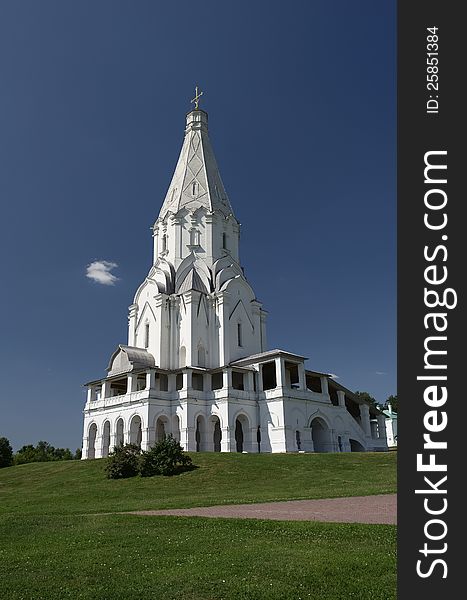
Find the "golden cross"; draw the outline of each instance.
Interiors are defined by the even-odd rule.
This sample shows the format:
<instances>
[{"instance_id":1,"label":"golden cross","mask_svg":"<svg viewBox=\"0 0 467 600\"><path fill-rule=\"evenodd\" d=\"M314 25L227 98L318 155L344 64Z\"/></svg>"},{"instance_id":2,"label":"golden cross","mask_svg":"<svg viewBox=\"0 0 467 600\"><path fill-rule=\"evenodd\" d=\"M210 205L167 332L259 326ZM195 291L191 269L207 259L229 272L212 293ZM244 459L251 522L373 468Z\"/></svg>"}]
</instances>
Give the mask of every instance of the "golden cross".
<instances>
[{"instance_id":1,"label":"golden cross","mask_svg":"<svg viewBox=\"0 0 467 600\"><path fill-rule=\"evenodd\" d=\"M190 102L195 104L194 109L197 110L198 110L198 106L200 97L203 95L203 91L202 91L198 93L198 86L196 86L195 89L195 97Z\"/></svg>"}]
</instances>

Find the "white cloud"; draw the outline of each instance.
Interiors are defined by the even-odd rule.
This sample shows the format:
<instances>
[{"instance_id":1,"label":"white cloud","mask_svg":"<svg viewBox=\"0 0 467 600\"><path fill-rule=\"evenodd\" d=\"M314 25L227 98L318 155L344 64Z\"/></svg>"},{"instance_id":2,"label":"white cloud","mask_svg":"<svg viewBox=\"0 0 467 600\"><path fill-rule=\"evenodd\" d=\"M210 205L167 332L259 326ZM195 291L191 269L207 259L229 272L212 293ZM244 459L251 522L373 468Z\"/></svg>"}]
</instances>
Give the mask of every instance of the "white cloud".
<instances>
[{"instance_id":1,"label":"white cloud","mask_svg":"<svg viewBox=\"0 0 467 600\"><path fill-rule=\"evenodd\" d=\"M385 375L387 374L386 372L376 371L375 374L379 376Z\"/></svg>"},{"instance_id":2,"label":"white cloud","mask_svg":"<svg viewBox=\"0 0 467 600\"><path fill-rule=\"evenodd\" d=\"M88 265L86 269L86 277L91 279L97 283L104 285L114 285L117 280L118 282L118 277L117 277L111 273L112 270L118 267L117 263L107 261L103 260L104 261L95 261Z\"/></svg>"}]
</instances>

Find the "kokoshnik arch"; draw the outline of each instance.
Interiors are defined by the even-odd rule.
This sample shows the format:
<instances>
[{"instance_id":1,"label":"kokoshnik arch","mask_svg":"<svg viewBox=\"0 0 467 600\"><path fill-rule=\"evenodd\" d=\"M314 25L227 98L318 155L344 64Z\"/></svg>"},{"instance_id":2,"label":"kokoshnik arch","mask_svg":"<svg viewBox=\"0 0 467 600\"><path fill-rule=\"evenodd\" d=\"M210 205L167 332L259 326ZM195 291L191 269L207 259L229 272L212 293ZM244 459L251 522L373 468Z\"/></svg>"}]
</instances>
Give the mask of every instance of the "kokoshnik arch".
<instances>
[{"instance_id":1,"label":"kokoshnik arch","mask_svg":"<svg viewBox=\"0 0 467 600\"><path fill-rule=\"evenodd\" d=\"M184 141L176 167L159 215L153 226L153 264L129 308L128 345L119 345L110 358L106 378L87 383L87 399L84 411L83 459L106 457L116 445L131 442L145 450L168 434L172 434L187 451L258 452L335 452L387 450L385 417L326 374L306 369L304 357L281 349L267 350L266 313L245 276L239 260L239 234L240 228L222 181L208 134L208 114L197 106L200 96L197 89L194 109L187 115Z\"/></svg>"}]
</instances>

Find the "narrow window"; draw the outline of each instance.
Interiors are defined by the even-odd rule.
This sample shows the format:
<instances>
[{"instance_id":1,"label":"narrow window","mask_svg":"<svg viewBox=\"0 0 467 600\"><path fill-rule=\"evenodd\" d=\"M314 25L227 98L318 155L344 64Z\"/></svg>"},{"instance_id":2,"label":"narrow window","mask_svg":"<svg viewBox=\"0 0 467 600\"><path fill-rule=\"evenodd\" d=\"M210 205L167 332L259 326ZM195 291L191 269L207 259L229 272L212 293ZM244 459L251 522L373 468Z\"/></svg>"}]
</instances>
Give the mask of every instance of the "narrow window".
<instances>
[{"instance_id":1,"label":"narrow window","mask_svg":"<svg viewBox=\"0 0 467 600\"><path fill-rule=\"evenodd\" d=\"M197 246L195 245L199 245L200 241L200 234L199 230L195 229L191 229L190 232L190 245Z\"/></svg>"},{"instance_id":2,"label":"narrow window","mask_svg":"<svg viewBox=\"0 0 467 600\"><path fill-rule=\"evenodd\" d=\"M222 236L222 245L223 249L227 249L227 238L226 233L223 233Z\"/></svg>"},{"instance_id":3,"label":"narrow window","mask_svg":"<svg viewBox=\"0 0 467 600\"><path fill-rule=\"evenodd\" d=\"M297 450L300 451L301 449L301 435L299 430L297 430L296 433L296 442Z\"/></svg>"},{"instance_id":4,"label":"narrow window","mask_svg":"<svg viewBox=\"0 0 467 600\"><path fill-rule=\"evenodd\" d=\"M197 183L195 180L192 184L192 196L196 196L197 194Z\"/></svg>"},{"instance_id":5,"label":"narrow window","mask_svg":"<svg viewBox=\"0 0 467 600\"><path fill-rule=\"evenodd\" d=\"M145 326L145 348L147 349L149 346L149 323L146 323Z\"/></svg>"},{"instance_id":6,"label":"narrow window","mask_svg":"<svg viewBox=\"0 0 467 600\"><path fill-rule=\"evenodd\" d=\"M242 328L241 323L238 323L237 326L237 336L238 346L241 347L243 346L242 341Z\"/></svg>"},{"instance_id":7,"label":"narrow window","mask_svg":"<svg viewBox=\"0 0 467 600\"><path fill-rule=\"evenodd\" d=\"M167 236L165 233L162 237L162 252L165 252L167 249Z\"/></svg>"}]
</instances>

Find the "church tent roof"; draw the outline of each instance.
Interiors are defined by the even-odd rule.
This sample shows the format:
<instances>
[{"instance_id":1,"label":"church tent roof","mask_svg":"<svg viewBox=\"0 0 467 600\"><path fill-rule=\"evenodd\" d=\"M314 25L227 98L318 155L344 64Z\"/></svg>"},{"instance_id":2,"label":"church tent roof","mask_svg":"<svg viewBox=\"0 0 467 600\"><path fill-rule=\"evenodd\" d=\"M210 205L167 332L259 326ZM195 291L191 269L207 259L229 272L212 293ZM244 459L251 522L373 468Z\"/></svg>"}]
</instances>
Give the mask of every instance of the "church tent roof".
<instances>
[{"instance_id":1,"label":"church tent roof","mask_svg":"<svg viewBox=\"0 0 467 600\"><path fill-rule=\"evenodd\" d=\"M178 161L162 207L158 218L163 220L169 212L176 214L183 208L194 210L203 207L211 212L218 210L226 217L234 214L222 181L208 134L208 116L205 111L198 109L188 112L184 140Z\"/></svg>"}]
</instances>

